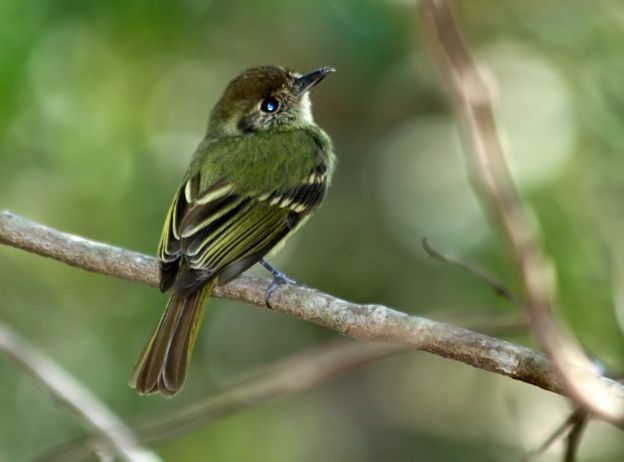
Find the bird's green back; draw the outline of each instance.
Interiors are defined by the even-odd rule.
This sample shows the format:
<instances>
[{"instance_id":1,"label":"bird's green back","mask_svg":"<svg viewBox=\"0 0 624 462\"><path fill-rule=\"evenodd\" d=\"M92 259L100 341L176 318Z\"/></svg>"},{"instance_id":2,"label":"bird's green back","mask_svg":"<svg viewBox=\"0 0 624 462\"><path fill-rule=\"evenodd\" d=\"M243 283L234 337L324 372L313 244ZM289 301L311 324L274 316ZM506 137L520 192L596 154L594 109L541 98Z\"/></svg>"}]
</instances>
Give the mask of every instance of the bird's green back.
<instances>
[{"instance_id":1,"label":"bird's green back","mask_svg":"<svg viewBox=\"0 0 624 462\"><path fill-rule=\"evenodd\" d=\"M311 125L295 129L273 130L242 135L224 137L219 139L207 138L202 142L195 153L187 174L187 178L200 173L200 191L205 189L217 181L223 179L235 184L238 192L242 194L254 194L287 190L301 185L309 175L311 171L319 165L325 165L328 182L334 170L335 159L330 139L320 128Z\"/></svg>"}]
</instances>

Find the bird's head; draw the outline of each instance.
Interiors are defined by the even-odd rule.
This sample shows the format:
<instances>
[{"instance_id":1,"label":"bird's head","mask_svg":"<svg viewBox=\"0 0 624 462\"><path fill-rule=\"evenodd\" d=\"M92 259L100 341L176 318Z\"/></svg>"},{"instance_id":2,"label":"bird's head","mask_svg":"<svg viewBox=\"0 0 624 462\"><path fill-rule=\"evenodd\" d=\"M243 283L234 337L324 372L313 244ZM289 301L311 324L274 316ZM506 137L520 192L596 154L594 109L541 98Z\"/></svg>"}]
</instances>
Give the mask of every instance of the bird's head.
<instances>
[{"instance_id":1,"label":"bird's head","mask_svg":"<svg viewBox=\"0 0 624 462\"><path fill-rule=\"evenodd\" d=\"M210 136L233 136L279 128L295 127L313 123L310 101L308 91L335 69L328 67L324 67L309 73L302 75L278 66L264 66L247 69L229 83L221 98L212 111L208 130Z\"/></svg>"}]
</instances>

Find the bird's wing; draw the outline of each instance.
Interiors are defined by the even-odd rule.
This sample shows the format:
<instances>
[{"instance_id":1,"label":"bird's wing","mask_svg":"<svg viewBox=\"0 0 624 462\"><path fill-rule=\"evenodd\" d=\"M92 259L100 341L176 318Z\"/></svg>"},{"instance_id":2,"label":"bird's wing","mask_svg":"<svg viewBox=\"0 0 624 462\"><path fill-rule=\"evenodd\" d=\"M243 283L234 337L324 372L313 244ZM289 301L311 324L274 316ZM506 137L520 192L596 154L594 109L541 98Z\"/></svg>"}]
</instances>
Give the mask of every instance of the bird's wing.
<instances>
[{"instance_id":1,"label":"bird's wing","mask_svg":"<svg viewBox=\"0 0 624 462\"><path fill-rule=\"evenodd\" d=\"M172 288L181 293L191 292L209 280L219 275L219 283L224 283L238 275L258 261L293 230L303 217L320 204L326 188L324 167L314 168L300 185L279 191L246 193L239 193L237 186L226 179L219 179L201 191L199 174L194 175L183 184L173 201L166 218L158 254L161 265L161 290Z\"/></svg>"}]
</instances>

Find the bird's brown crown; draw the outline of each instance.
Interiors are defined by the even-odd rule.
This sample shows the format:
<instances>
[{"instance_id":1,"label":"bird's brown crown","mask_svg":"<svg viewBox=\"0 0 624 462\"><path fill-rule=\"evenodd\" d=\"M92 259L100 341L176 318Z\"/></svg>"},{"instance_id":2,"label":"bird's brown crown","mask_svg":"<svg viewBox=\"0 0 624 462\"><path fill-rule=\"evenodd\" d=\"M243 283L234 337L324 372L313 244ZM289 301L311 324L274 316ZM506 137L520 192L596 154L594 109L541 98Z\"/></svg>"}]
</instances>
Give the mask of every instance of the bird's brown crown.
<instances>
[{"instance_id":1,"label":"bird's brown crown","mask_svg":"<svg viewBox=\"0 0 624 462\"><path fill-rule=\"evenodd\" d=\"M270 96L293 83L296 77L294 73L281 67L275 66L262 66L245 70L231 81L224 92L222 100L226 105L237 101L248 100L256 101L262 98Z\"/></svg>"},{"instance_id":2,"label":"bird's brown crown","mask_svg":"<svg viewBox=\"0 0 624 462\"><path fill-rule=\"evenodd\" d=\"M239 136L247 133L299 126L313 123L309 98L307 92L333 69L323 68L303 76L280 66L261 66L245 70L231 81L226 88L221 98L212 111L208 131L210 136L218 137L225 136Z\"/></svg>"}]
</instances>

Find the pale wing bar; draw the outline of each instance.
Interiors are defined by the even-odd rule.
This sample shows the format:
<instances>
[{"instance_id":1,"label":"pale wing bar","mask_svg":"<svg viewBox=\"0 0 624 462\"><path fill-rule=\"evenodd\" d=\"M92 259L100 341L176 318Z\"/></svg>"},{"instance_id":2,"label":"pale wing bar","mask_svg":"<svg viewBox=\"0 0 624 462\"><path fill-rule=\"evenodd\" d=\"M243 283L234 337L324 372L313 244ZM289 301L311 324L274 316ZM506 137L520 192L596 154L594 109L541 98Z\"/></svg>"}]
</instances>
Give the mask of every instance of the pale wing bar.
<instances>
[{"instance_id":1,"label":"pale wing bar","mask_svg":"<svg viewBox=\"0 0 624 462\"><path fill-rule=\"evenodd\" d=\"M254 197L238 195L234 186L224 178L199 193L199 178L196 174L185 183L176 196L167 215L165 226L159 249L159 258L161 262L161 291L174 286L183 293L193 290L225 269L229 280L257 261L284 237L300 217L319 205L326 191L326 172L324 166L319 166L310 173L305 183L285 191L265 193Z\"/></svg>"}]
</instances>

